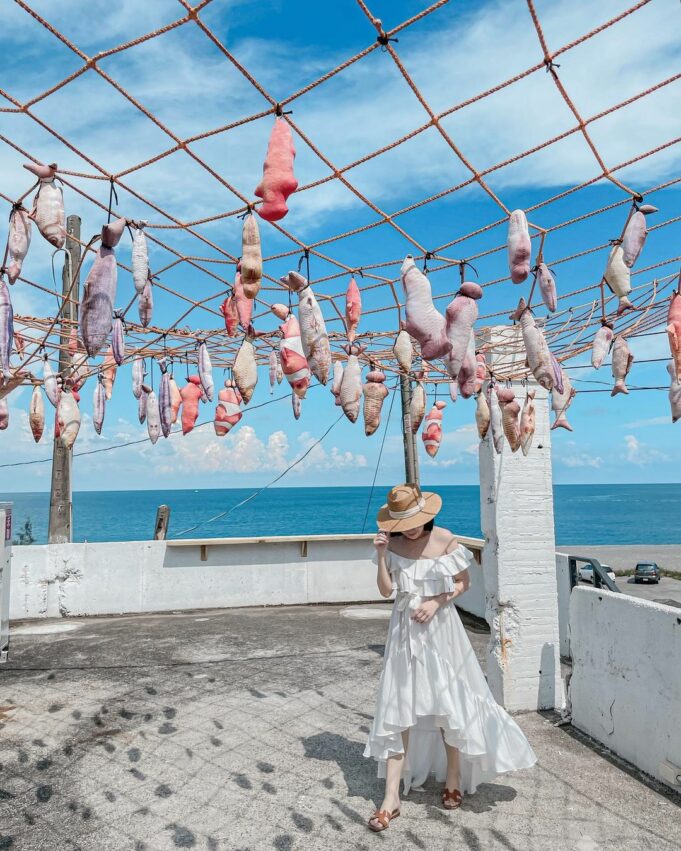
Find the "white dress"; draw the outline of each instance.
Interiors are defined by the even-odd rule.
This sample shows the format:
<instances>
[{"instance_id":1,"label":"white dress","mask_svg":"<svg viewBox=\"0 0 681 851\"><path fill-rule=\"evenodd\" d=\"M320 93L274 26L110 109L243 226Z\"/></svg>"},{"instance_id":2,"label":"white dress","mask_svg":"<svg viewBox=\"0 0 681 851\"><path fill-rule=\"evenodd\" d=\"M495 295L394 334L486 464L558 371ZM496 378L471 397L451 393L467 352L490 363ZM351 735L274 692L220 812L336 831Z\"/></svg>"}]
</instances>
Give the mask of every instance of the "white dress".
<instances>
[{"instance_id":1,"label":"white dress","mask_svg":"<svg viewBox=\"0 0 681 851\"><path fill-rule=\"evenodd\" d=\"M442 737L460 751L460 792L473 793L478 785L506 772L531 767L537 760L523 732L493 697L453 602L439 609L429 623L423 626L409 617L425 598L454 590L455 576L473 562L473 554L460 544L453 552L438 558L411 559L388 551L386 561L397 594L388 631L382 675L379 682L376 711L364 754L379 761L378 777L385 777L385 761L389 756L404 752L401 732L410 729L407 753L403 770L404 791L421 786L432 772L440 782L446 778L446 754Z\"/></svg>"}]
</instances>

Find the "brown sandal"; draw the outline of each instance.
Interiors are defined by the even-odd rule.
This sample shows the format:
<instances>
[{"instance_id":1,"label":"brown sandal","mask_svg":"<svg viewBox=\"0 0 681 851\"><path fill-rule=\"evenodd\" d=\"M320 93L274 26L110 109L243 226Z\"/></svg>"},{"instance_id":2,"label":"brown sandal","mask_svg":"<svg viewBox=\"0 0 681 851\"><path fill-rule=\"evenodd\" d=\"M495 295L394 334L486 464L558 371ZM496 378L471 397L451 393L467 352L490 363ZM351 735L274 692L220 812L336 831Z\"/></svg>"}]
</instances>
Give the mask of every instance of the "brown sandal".
<instances>
[{"instance_id":1,"label":"brown sandal","mask_svg":"<svg viewBox=\"0 0 681 851\"><path fill-rule=\"evenodd\" d=\"M391 812L387 810L377 810L373 813L368 822L369 829L375 832L381 832L389 827L390 822L401 814L399 808ZM370 822L377 821L380 826L375 826Z\"/></svg>"},{"instance_id":2,"label":"brown sandal","mask_svg":"<svg viewBox=\"0 0 681 851\"><path fill-rule=\"evenodd\" d=\"M445 809L450 810L456 809L460 807L462 802L462 796L459 790L455 789L451 791L445 787L442 793L442 804Z\"/></svg>"}]
</instances>

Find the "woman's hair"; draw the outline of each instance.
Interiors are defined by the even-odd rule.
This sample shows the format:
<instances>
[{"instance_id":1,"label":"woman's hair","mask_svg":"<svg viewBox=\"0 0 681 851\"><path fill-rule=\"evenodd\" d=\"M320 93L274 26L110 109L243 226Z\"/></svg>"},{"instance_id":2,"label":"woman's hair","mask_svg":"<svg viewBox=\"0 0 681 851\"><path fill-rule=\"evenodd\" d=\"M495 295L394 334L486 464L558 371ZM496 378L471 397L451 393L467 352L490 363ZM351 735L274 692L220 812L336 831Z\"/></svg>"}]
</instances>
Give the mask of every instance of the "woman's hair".
<instances>
[{"instance_id":1,"label":"woman's hair","mask_svg":"<svg viewBox=\"0 0 681 851\"><path fill-rule=\"evenodd\" d=\"M434 525L434 518L431 518L428 522L424 524L424 531L429 532L433 531ZM394 537L400 536L403 534L400 532L391 532L389 536Z\"/></svg>"}]
</instances>

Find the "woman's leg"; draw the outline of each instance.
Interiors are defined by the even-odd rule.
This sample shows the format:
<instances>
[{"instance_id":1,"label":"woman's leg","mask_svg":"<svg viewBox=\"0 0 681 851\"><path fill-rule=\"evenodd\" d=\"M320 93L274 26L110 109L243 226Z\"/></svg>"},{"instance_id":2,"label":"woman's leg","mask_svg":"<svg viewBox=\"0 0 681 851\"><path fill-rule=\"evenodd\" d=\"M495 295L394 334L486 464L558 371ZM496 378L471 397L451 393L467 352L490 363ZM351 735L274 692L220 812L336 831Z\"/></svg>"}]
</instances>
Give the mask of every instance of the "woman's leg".
<instances>
[{"instance_id":1,"label":"woman's leg","mask_svg":"<svg viewBox=\"0 0 681 851\"><path fill-rule=\"evenodd\" d=\"M445 747L447 759L447 765L446 788L451 791L456 790L460 790L460 779L459 752L458 748L449 745L444 738L444 731L443 734L443 739Z\"/></svg>"},{"instance_id":2,"label":"woman's leg","mask_svg":"<svg viewBox=\"0 0 681 851\"><path fill-rule=\"evenodd\" d=\"M404 753L395 755L390 757L386 760L386 774L384 798L378 810L387 810L391 813L400 806L400 784L408 745L409 731L407 730L402 733Z\"/></svg>"}]
</instances>

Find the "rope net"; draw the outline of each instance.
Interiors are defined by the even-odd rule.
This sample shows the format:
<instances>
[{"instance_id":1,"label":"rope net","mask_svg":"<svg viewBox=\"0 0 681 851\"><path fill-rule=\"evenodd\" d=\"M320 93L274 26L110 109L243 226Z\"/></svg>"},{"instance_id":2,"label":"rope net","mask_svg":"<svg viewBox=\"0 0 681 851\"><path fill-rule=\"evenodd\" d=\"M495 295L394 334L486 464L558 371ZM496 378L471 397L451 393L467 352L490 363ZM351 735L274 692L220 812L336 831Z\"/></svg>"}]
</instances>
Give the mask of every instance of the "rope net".
<instances>
[{"instance_id":1,"label":"rope net","mask_svg":"<svg viewBox=\"0 0 681 851\"><path fill-rule=\"evenodd\" d=\"M474 348L490 363L497 347L505 354L490 377L498 383L528 379L523 336L498 340L489 329L507 324L522 294L565 375L592 347L595 333L608 322L623 339L662 333L678 278L679 256L665 256L657 235L680 222L668 203L681 177L639 184L640 164L650 173L664 174L667 158L680 138L650 139L650 146L612 163L601 142L614 115L635 109L679 81L680 73L659 80L584 118L567 78L583 47L643 15L652 0L641 0L563 45L550 45L533 0L527 0L527 25L534 32L537 62L458 102L436 107L402 46L411 38L432 38L449 0L437 0L408 19L388 27L360 0L357 26L366 45L282 98L269 89L263 62L256 70L233 53L219 27L219 0L177 1L178 18L90 57L76 41L23 0L14 0L16 11L74 70L31 96L1 88L4 133L0 135L12 176L0 193L9 215L28 204L36 185L20 166L57 162L54 185L63 188L66 215L77 214L94 227L77 239L83 256L77 270L67 264L66 276L83 279L106 244L90 238L103 226L124 217L128 226L114 252L118 281L113 308L124 327L124 349L118 366L144 359L151 390L167 365L177 378L195 372L206 352L214 369L232 374L246 338L258 368L272 363L272 352L280 352L282 332L272 304L296 311L298 299L280 279L293 269L306 277L321 309L333 361L347 362L349 342L361 363L395 378L408 369L433 387L452 382L452 366L440 357L426 358L416 345L411 364L400 363L392 349L407 314L400 270L406 253L429 276L434 307L442 314L465 280L476 280L483 293L474 330ZM63 389L81 386L87 377L107 375L109 339L87 358L82 341L85 291L61 286L54 274L36 275L30 248L12 289L15 334L0 396L19 384L42 385L41 360L59 374ZM404 132L347 163L334 162L328 133L310 123L307 116L366 66L365 83L375 71L399 75ZM491 164L476 163L476 147L458 138L460 116L530 84L546 98L559 97L570 119L557 133ZM169 72L178 40L191 44L197 61L219 70L218 86L249 92L252 114L229 115L226 123L199 131L201 101L193 115L172 114L174 92L139 94L120 57L133 63L164 62L160 74ZM262 218L263 201L230 162L237 151L248 154L252 174L260 170L274 123L288 127L296 150L297 190L288 197L289 215L275 220ZM572 145L586 146L594 170L590 178L550 196L522 190L522 171L537 168L548 150L568 153ZM261 233L262 282L251 301L251 317L230 333L222 306L234 293L242 252L242 229L256 220ZM631 268L627 310L602 273L614 248L620 247L627 223L640 209L646 213L647 243ZM106 139L90 150L58 119L60 109L88 83L99 97L82 121L98 123ZM419 145L424 156L447 162L452 179L427 196L400 170L401 155ZM513 208L524 206L533 257L519 286L513 285L508 266L507 231ZM132 233L142 221L148 252L148 286L155 299L154 312L138 313L142 297L133 286ZM125 126L107 121L107 102L135 121L132 131L157 151L136 164L128 159ZM372 168L399 185L397 209L374 201ZM555 274L558 300L550 311L540 283L542 262ZM353 277L362 306L358 328L348 325L347 289ZM346 229L326 234L324 199L332 196ZM443 224L460 198L470 206L470 215ZM176 211L180 194L194 217L180 217ZM40 304L43 316L22 308ZM585 211L566 218L578 202ZM375 109L394 109L383 105L377 91ZM9 242L2 273L8 273Z\"/></svg>"}]
</instances>

